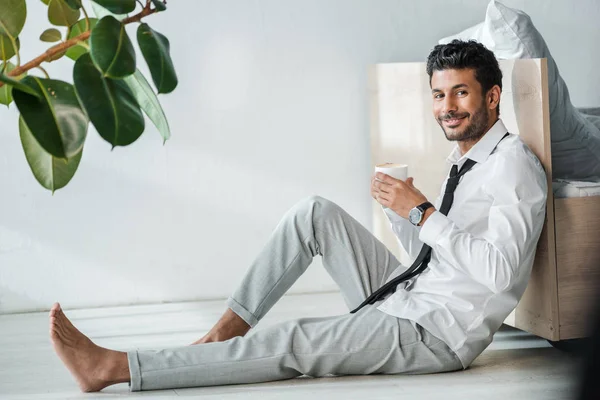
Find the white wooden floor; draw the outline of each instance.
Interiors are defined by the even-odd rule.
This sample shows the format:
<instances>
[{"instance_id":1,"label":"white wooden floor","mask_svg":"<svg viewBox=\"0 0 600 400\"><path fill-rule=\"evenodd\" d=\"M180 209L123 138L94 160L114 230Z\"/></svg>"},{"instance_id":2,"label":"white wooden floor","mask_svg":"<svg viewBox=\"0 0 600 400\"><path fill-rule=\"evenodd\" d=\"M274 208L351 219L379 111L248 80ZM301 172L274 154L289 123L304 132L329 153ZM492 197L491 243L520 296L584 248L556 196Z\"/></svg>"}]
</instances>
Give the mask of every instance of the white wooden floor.
<instances>
[{"instance_id":1,"label":"white wooden floor","mask_svg":"<svg viewBox=\"0 0 600 400\"><path fill-rule=\"evenodd\" d=\"M576 383L574 372L578 362L574 358L553 348L544 340L515 329L505 326L496 334L490 347L465 371L417 376L388 375L311 378L305 377L268 383L130 393L127 384L115 385L95 394L81 394L74 381L54 353L48 337L48 322L47 313L0 315L0 398L13 400L58 399L96 399L140 397L158 398L195 397L206 399L332 399L391 399L407 398L451 400L493 399L562 400L571 399ZM124 351L133 348L146 349L186 345L201 337L224 311L224 301L212 301L78 310L66 310L66 314L81 331L101 346ZM260 329L273 323L298 317L334 315L348 312L339 293L285 296L254 329Z\"/></svg>"}]
</instances>

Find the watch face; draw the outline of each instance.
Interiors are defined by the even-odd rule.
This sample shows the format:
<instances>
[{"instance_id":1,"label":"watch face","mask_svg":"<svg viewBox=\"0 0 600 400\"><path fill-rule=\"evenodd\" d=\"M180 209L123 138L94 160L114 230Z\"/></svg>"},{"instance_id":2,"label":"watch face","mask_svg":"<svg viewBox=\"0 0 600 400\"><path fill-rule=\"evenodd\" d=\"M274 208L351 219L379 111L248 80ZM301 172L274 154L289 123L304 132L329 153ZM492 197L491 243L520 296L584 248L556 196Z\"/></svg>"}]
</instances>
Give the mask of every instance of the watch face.
<instances>
[{"instance_id":1,"label":"watch face","mask_svg":"<svg viewBox=\"0 0 600 400\"><path fill-rule=\"evenodd\" d=\"M415 225L419 223L421 219L421 211L416 208L414 208L410 210L409 215L409 221Z\"/></svg>"}]
</instances>

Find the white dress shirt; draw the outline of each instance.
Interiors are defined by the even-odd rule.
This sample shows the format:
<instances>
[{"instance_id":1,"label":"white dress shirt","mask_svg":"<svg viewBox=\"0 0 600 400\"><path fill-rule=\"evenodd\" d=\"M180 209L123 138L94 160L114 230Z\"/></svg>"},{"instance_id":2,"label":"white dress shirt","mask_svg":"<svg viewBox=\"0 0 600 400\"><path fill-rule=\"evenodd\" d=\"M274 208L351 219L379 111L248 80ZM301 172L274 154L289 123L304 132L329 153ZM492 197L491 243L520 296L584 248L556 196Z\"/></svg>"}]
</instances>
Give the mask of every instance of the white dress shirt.
<instances>
[{"instance_id":1,"label":"white dress shirt","mask_svg":"<svg viewBox=\"0 0 600 400\"><path fill-rule=\"evenodd\" d=\"M538 241L545 219L547 192L546 175L540 162L518 135L512 134L501 140L507 131L502 121L498 120L493 127L463 156L457 145L447 159L450 164L458 164L459 171L468 157L477 162L460 180L454 195L454 201L446 217L439 210L445 189L445 182L434 204L437 210L433 212L421 227L417 227L390 209L383 208L400 243L412 259L416 259L424 243L432 247L431 259L426 270L419 275L399 285L395 293L386 298L377 308L383 312L415 322L448 345L457 355L465 369L492 341L493 335L516 306L528 283ZM409 266L399 265L386 282L406 271Z\"/></svg>"}]
</instances>

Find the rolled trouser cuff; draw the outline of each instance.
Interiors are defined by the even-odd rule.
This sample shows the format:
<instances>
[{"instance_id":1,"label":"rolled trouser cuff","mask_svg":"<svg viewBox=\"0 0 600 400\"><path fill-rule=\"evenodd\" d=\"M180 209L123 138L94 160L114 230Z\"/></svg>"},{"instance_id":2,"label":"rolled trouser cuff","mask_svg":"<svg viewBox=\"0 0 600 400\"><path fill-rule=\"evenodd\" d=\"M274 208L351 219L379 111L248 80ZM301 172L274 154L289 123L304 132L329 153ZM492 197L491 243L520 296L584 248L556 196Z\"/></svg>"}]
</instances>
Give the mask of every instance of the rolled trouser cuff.
<instances>
[{"instance_id":1,"label":"rolled trouser cuff","mask_svg":"<svg viewBox=\"0 0 600 400\"><path fill-rule=\"evenodd\" d=\"M226 305L241 318L251 327L253 327L260 321L257 317L234 299L230 296L226 301Z\"/></svg>"},{"instance_id":2,"label":"rolled trouser cuff","mask_svg":"<svg viewBox=\"0 0 600 400\"><path fill-rule=\"evenodd\" d=\"M130 381L129 385L132 392L141 391L141 372L137 350L127 352L127 356L129 369L130 373Z\"/></svg>"}]
</instances>

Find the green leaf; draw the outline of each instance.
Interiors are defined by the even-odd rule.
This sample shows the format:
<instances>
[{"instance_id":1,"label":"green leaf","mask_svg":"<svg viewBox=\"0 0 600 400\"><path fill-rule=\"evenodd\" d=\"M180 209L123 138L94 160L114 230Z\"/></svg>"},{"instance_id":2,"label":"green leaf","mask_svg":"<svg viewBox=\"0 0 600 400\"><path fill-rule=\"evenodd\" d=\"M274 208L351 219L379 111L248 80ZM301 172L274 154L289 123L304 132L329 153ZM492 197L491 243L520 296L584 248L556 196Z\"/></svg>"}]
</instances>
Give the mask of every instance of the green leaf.
<instances>
[{"instance_id":1,"label":"green leaf","mask_svg":"<svg viewBox=\"0 0 600 400\"><path fill-rule=\"evenodd\" d=\"M159 93L168 93L174 90L178 83L177 78L171 58L169 53L170 47L168 39L163 35L158 32L151 29L146 23L142 23L138 28L137 33L138 44L150 70L153 80Z\"/></svg>"},{"instance_id":2,"label":"green leaf","mask_svg":"<svg viewBox=\"0 0 600 400\"><path fill-rule=\"evenodd\" d=\"M40 36L40 40L46 42L56 42L61 40L62 38L61 32L58 29L54 28L49 28L44 31Z\"/></svg>"},{"instance_id":3,"label":"green leaf","mask_svg":"<svg viewBox=\"0 0 600 400\"><path fill-rule=\"evenodd\" d=\"M14 47L12 42L8 36L0 34L0 59L4 60L8 60L16 54L16 51ZM15 40L15 41L18 50L20 47L20 41L18 37Z\"/></svg>"},{"instance_id":4,"label":"green leaf","mask_svg":"<svg viewBox=\"0 0 600 400\"><path fill-rule=\"evenodd\" d=\"M26 7L25 0L0 0L0 34L2 34L15 38L19 35L24 25L26 18Z\"/></svg>"},{"instance_id":5,"label":"green leaf","mask_svg":"<svg viewBox=\"0 0 600 400\"><path fill-rule=\"evenodd\" d=\"M78 101L73 85L59 80L47 79L32 76L26 76L20 83L28 86L38 94L39 98L20 90L16 85L12 92L15 103L22 117L36 139L45 151L58 158L71 158L81 151L87 132L88 120Z\"/></svg>"},{"instance_id":6,"label":"green leaf","mask_svg":"<svg viewBox=\"0 0 600 400\"><path fill-rule=\"evenodd\" d=\"M75 23L79 19L80 15L80 10L74 10L68 6L65 0L50 0L48 7L48 18L51 24L58 26L70 26Z\"/></svg>"},{"instance_id":7,"label":"green leaf","mask_svg":"<svg viewBox=\"0 0 600 400\"><path fill-rule=\"evenodd\" d=\"M0 87L0 104L9 105L13 100L11 91L13 86L6 84ZM4 73L8 73L14 69L15 65L10 62L6 62L6 69L4 63L0 66L0 71L4 70Z\"/></svg>"},{"instance_id":8,"label":"green leaf","mask_svg":"<svg viewBox=\"0 0 600 400\"><path fill-rule=\"evenodd\" d=\"M0 89L0 104L4 104L8 107L13 100L12 93L12 86L8 85L3 85Z\"/></svg>"},{"instance_id":9,"label":"green leaf","mask_svg":"<svg viewBox=\"0 0 600 400\"><path fill-rule=\"evenodd\" d=\"M82 19L70 27L70 33L69 31L68 39L75 37L86 31L86 19ZM76 60L83 54L87 53L88 49L81 45L75 45L68 49L66 54L70 59ZM90 27L91 31L96 25L98 21L96 18L90 18L89 21ZM89 38L83 42L85 43L89 43Z\"/></svg>"},{"instance_id":10,"label":"green leaf","mask_svg":"<svg viewBox=\"0 0 600 400\"><path fill-rule=\"evenodd\" d=\"M90 54L84 54L76 61L73 71L73 78L77 94L98 133L106 140L114 146L125 146L137 140L144 130L144 118L134 95L128 85L122 79L112 79L104 76L95 66L91 59Z\"/></svg>"},{"instance_id":11,"label":"green leaf","mask_svg":"<svg viewBox=\"0 0 600 400\"><path fill-rule=\"evenodd\" d=\"M71 9L75 10L79 10L82 6L81 0L65 0L65 2Z\"/></svg>"},{"instance_id":12,"label":"green leaf","mask_svg":"<svg viewBox=\"0 0 600 400\"><path fill-rule=\"evenodd\" d=\"M13 101L12 94L12 86L7 84L6 84L1 87L0 88L0 104L3 104L7 106ZM13 63L8 62L7 67L7 72L11 71L14 67ZM1 66L4 67L4 64Z\"/></svg>"},{"instance_id":13,"label":"green leaf","mask_svg":"<svg viewBox=\"0 0 600 400\"><path fill-rule=\"evenodd\" d=\"M46 5L48 5L50 0L40 0Z\"/></svg>"},{"instance_id":14,"label":"green leaf","mask_svg":"<svg viewBox=\"0 0 600 400\"><path fill-rule=\"evenodd\" d=\"M95 15L98 19L102 19L104 17L108 15L112 16L116 19L120 21L128 16L126 15L128 14L116 14L111 12L105 8L99 5L92 1L91 4Z\"/></svg>"},{"instance_id":15,"label":"green leaf","mask_svg":"<svg viewBox=\"0 0 600 400\"><path fill-rule=\"evenodd\" d=\"M154 124L163 138L163 143L170 138L171 134L167 119L155 93L148 82L140 71L136 69L134 74L124 78L124 81L132 91L137 101L141 108Z\"/></svg>"},{"instance_id":16,"label":"green leaf","mask_svg":"<svg viewBox=\"0 0 600 400\"><path fill-rule=\"evenodd\" d=\"M152 0L152 2L157 10L158 11L164 11L166 10L166 6L162 1L158 0Z\"/></svg>"},{"instance_id":17,"label":"green leaf","mask_svg":"<svg viewBox=\"0 0 600 400\"><path fill-rule=\"evenodd\" d=\"M28 85L25 84L18 80L13 77L8 76L1 73L0 74L0 82L2 82L18 89L29 94L29 95L34 96L41 99L42 96Z\"/></svg>"},{"instance_id":18,"label":"green leaf","mask_svg":"<svg viewBox=\"0 0 600 400\"><path fill-rule=\"evenodd\" d=\"M91 0L100 5L108 10L113 13L119 14L123 14L128 13L134 10L136 6L136 0Z\"/></svg>"},{"instance_id":19,"label":"green leaf","mask_svg":"<svg viewBox=\"0 0 600 400\"><path fill-rule=\"evenodd\" d=\"M55 157L46 152L38 142L27 126L23 118L19 117L19 130L21 141L26 158L36 180L45 188L53 192L67 185L74 175L81 160L83 149L67 160Z\"/></svg>"},{"instance_id":20,"label":"green leaf","mask_svg":"<svg viewBox=\"0 0 600 400\"><path fill-rule=\"evenodd\" d=\"M136 58L133 46L125 30L125 26L121 23L111 16L106 16L99 21L91 32L90 39L90 49L91 57L94 63L103 73L106 77L115 78L121 78L133 74L136 68Z\"/></svg>"}]
</instances>

